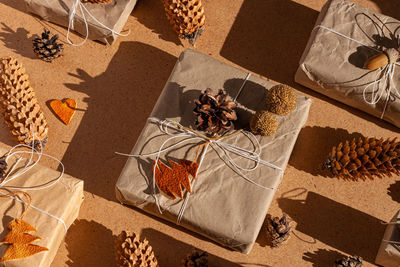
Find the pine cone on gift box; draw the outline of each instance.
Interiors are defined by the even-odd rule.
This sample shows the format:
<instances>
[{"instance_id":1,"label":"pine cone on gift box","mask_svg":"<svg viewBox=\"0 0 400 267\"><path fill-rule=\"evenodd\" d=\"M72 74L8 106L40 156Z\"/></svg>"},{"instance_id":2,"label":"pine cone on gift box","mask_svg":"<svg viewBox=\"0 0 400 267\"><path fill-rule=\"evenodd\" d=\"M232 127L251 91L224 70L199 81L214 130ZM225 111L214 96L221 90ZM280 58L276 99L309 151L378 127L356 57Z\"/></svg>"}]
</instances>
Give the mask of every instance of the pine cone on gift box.
<instances>
[{"instance_id":1,"label":"pine cone on gift box","mask_svg":"<svg viewBox=\"0 0 400 267\"><path fill-rule=\"evenodd\" d=\"M208 255L207 253L203 251L203 252L196 249L195 248L192 252L187 255L186 256L182 261L182 267L207 267L209 266L208 259Z\"/></svg>"},{"instance_id":2,"label":"pine cone on gift box","mask_svg":"<svg viewBox=\"0 0 400 267\"><path fill-rule=\"evenodd\" d=\"M383 140L384 139L366 138L355 139L350 142L340 143L337 147L333 147L331 152L327 160L324 164L324 168L328 169L334 176L345 179L353 180L357 181L359 179L365 180L368 178L373 180L374 176L381 178L384 176L389 176L400 173L400 142L396 142L396 138Z\"/></svg>"},{"instance_id":3,"label":"pine cone on gift box","mask_svg":"<svg viewBox=\"0 0 400 267\"><path fill-rule=\"evenodd\" d=\"M197 115L195 125L198 130L205 131L211 135L221 135L234 128L233 121L237 119L236 113L234 109L236 106L235 102L228 100L228 96L223 90L219 90L218 94L214 96L212 90L208 88L205 92L201 94L195 102L196 106L194 110L195 115Z\"/></svg>"},{"instance_id":4,"label":"pine cone on gift box","mask_svg":"<svg viewBox=\"0 0 400 267\"><path fill-rule=\"evenodd\" d=\"M140 241L139 237L134 233L123 231L119 235L115 242L116 256L116 267L154 267L158 266L158 262L155 256L152 248L147 240Z\"/></svg>"},{"instance_id":5,"label":"pine cone on gift box","mask_svg":"<svg viewBox=\"0 0 400 267\"><path fill-rule=\"evenodd\" d=\"M112 2L114 0L81 0L82 3L86 3L99 4L107 4Z\"/></svg>"},{"instance_id":6,"label":"pine cone on gift box","mask_svg":"<svg viewBox=\"0 0 400 267\"><path fill-rule=\"evenodd\" d=\"M46 119L39 105L34 92L28 80L28 76L20 63L10 57L7 57L0 59L0 109L4 116L4 121L10 128L12 134L17 138L18 142L27 144L42 149L36 145L39 145L38 140L45 144L47 140L48 127Z\"/></svg>"},{"instance_id":7,"label":"pine cone on gift box","mask_svg":"<svg viewBox=\"0 0 400 267\"><path fill-rule=\"evenodd\" d=\"M193 45L202 32L205 21L204 9L202 5L201 0L162 0L165 8L166 15L174 29L182 38L188 38L190 43Z\"/></svg>"},{"instance_id":8,"label":"pine cone on gift box","mask_svg":"<svg viewBox=\"0 0 400 267\"><path fill-rule=\"evenodd\" d=\"M64 47L62 43L57 43L58 37L57 33L50 38L50 31L46 29L44 29L44 31L41 35L41 37L38 37L33 40L33 46L35 54L41 59L47 62L51 62L62 55L61 52L63 51Z\"/></svg>"},{"instance_id":9,"label":"pine cone on gift box","mask_svg":"<svg viewBox=\"0 0 400 267\"><path fill-rule=\"evenodd\" d=\"M279 247L289 239L292 227L291 225L291 221L288 219L287 214L283 213L283 214L282 218L276 217L272 217L269 213L267 216L267 226L266 224L267 230L267 234L269 238L271 243L271 247Z\"/></svg>"},{"instance_id":10,"label":"pine cone on gift box","mask_svg":"<svg viewBox=\"0 0 400 267\"><path fill-rule=\"evenodd\" d=\"M363 267L362 258L358 256L354 256L352 257L344 257L335 261L334 266L335 267Z\"/></svg>"}]
</instances>

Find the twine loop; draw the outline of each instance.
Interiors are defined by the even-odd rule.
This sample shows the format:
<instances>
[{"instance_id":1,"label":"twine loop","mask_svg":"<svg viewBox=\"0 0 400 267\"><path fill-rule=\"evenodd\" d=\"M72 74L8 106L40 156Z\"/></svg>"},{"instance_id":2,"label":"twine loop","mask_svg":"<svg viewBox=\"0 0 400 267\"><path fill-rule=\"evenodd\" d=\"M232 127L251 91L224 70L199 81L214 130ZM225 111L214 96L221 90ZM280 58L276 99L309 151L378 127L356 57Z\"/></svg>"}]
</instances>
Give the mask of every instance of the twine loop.
<instances>
[{"instance_id":1,"label":"twine loop","mask_svg":"<svg viewBox=\"0 0 400 267\"><path fill-rule=\"evenodd\" d=\"M283 173L283 168L277 166L261 159L261 145L256 137L250 132L242 130L238 130L226 135L218 137L208 137L192 129L183 126L177 122L166 120L161 120L156 118L150 117L148 121L158 124L160 131L166 134L170 137L162 143L158 151L146 154L128 154L116 152L116 154L131 157L156 156L155 163L153 169L152 185L153 187L152 194L160 214L163 213L157 196L155 190L156 186L155 177L155 170L162 153L180 145L185 142L194 141L200 141L204 147L200 157L198 171L207 153L207 149L211 146L215 150L219 149L223 154L229 163L237 174L247 181L265 190L275 190L275 188L265 186L255 182L246 176L242 171L252 171L258 168L260 164L276 169ZM252 150L243 148L224 142L226 138L240 134L241 134L247 137L256 147ZM231 153L235 154L241 157L255 162L255 166L249 168L241 166L231 157ZM183 214L190 196L188 191L178 215L177 222L179 224L183 216ZM171 141L183 137L187 138L178 141L167 147L165 145ZM192 186L194 189L194 185L197 179L195 179ZM174 130L174 132L170 132L170 130Z\"/></svg>"},{"instance_id":2,"label":"twine loop","mask_svg":"<svg viewBox=\"0 0 400 267\"><path fill-rule=\"evenodd\" d=\"M89 30L87 18L86 19L85 13L102 28L108 30L112 33L118 36L128 36L130 33L130 29L127 34L122 34L121 32L117 32L114 30L105 25L101 22L93 15L89 11L81 1L82 0L76 0L71 9L69 13L69 22L67 34L67 41L70 45L75 46L82 46L87 40L89 36ZM69 35L70 37L70 31L75 29L74 28L74 24L76 15L78 10L80 11L81 17L85 25L85 28L86 32L84 40L80 43L76 44L71 41Z\"/></svg>"}]
</instances>

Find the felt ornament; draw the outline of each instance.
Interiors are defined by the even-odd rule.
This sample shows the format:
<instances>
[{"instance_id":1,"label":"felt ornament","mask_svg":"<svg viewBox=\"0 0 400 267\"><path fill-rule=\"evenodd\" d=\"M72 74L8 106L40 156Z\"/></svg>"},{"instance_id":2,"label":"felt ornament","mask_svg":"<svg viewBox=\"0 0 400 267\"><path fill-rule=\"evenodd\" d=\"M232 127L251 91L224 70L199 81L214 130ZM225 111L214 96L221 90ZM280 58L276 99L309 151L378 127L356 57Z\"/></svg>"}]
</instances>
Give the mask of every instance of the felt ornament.
<instances>
[{"instance_id":1,"label":"felt ornament","mask_svg":"<svg viewBox=\"0 0 400 267\"><path fill-rule=\"evenodd\" d=\"M68 125L70 122L75 112L77 107L77 102L73 99L68 99L64 101L64 102L60 100L53 100L50 102L50 106L54 112L64 124Z\"/></svg>"},{"instance_id":2,"label":"felt ornament","mask_svg":"<svg viewBox=\"0 0 400 267\"><path fill-rule=\"evenodd\" d=\"M166 194L169 198L174 199L177 197L183 198L182 186L190 193L192 192L189 174L195 179L199 165L197 162L190 161L185 159L179 159L179 164L169 158L169 163L171 167L169 167L161 162L154 162L155 180L157 185L162 192Z\"/></svg>"},{"instance_id":3,"label":"felt ornament","mask_svg":"<svg viewBox=\"0 0 400 267\"><path fill-rule=\"evenodd\" d=\"M28 232L34 232L37 230L28 223L23 220L22 219L30 205L31 201L30 197L27 193L19 191L14 192L4 196L10 197L21 193L28 199L28 204L20 218L16 218L9 223L7 227L10 231L4 238L0 243L3 244L8 244L8 247L2 258L1 257L0 262L25 258L33 255L43 251L47 251L47 248L32 244L34 241L42 239L40 237L29 234Z\"/></svg>"}]
</instances>

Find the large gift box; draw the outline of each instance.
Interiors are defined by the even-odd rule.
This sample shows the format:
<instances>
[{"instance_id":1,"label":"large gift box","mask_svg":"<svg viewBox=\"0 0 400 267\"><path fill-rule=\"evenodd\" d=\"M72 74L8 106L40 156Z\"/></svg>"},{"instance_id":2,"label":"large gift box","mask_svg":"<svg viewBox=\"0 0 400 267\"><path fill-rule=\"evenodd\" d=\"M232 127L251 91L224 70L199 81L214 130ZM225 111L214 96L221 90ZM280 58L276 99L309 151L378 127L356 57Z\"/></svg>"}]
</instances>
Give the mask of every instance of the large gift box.
<instances>
[{"instance_id":1,"label":"large gift box","mask_svg":"<svg viewBox=\"0 0 400 267\"><path fill-rule=\"evenodd\" d=\"M400 22L392 18L377 13L346 0L329 0L325 5L320 13L305 50L301 58L299 67L295 76L296 82L336 100L366 112L400 127L400 82L400 66L394 60L390 64L375 70L371 70L364 67L368 59L390 48L399 49L398 38Z\"/></svg>"},{"instance_id":2,"label":"large gift box","mask_svg":"<svg viewBox=\"0 0 400 267\"><path fill-rule=\"evenodd\" d=\"M69 227L77 217L83 198L83 181L64 174L59 179L61 172L37 164L33 168L4 185L3 188L7 188L14 192L19 188L30 195L32 200L31 205L27 210L23 220L33 226L38 231L28 233L42 238L33 242L32 245L37 245L49 249L26 258L0 262L0 266L4 266L11 267L15 266L22 267L45 267L50 266L56 254L58 249L66 234ZM5 195L10 194L5 190L1 188L0 211L3 216L0 226L0 242L10 231L6 226L14 219L20 217L26 205L14 198ZM13 155L8 162L8 169L12 171L12 167L16 161L17 157ZM3 255L10 245L5 244L0 244L0 259ZM1 146L0 154L3 155L8 151ZM28 159L20 161L19 166L24 165ZM25 198L19 194L18 196L27 203Z\"/></svg>"},{"instance_id":3,"label":"large gift box","mask_svg":"<svg viewBox=\"0 0 400 267\"><path fill-rule=\"evenodd\" d=\"M107 4L99 4L83 3L79 0L24 0L26 3L28 11L41 17L46 20L62 26L68 27L84 36L88 35L88 39L97 40L107 44L112 44L116 39L118 35L122 30L135 5L138 0L112 0L112 2ZM73 22L70 23L71 14L74 14L73 18ZM88 28L87 30L85 20L87 23ZM75 4L77 8L73 8Z\"/></svg>"},{"instance_id":4,"label":"large gift box","mask_svg":"<svg viewBox=\"0 0 400 267\"><path fill-rule=\"evenodd\" d=\"M400 267L400 209L387 226L380 247L375 261L376 263L385 267Z\"/></svg>"},{"instance_id":5,"label":"large gift box","mask_svg":"<svg viewBox=\"0 0 400 267\"><path fill-rule=\"evenodd\" d=\"M289 115L278 118L280 125L276 134L269 137L254 136L242 133L229 136L221 141L209 142L188 130L182 135L174 127L179 124L183 127L193 127L195 117L193 110L195 106L194 101L207 88L212 88L215 94L221 87L233 98L237 96L238 107L238 120L235 127L240 128L247 124L253 110L266 109L265 92L275 84L254 76L250 76L239 96L238 92L246 77L246 73L193 50L186 50L181 54L163 91L131 153L133 156L128 159L116 185L116 196L121 203L132 205L208 237L221 244L244 253L249 253L257 237L276 190L280 182L299 133L307 119L311 100L305 96L297 95L297 108ZM202 160L196 178L192 183L192 193L181 199L172 200L159 193L153 179L153 163L157 156L163 164L172 165L166 160L171 159L176 162L180 159L194 160L200 147ZM263 164L257 164L247 156L254 150L258 150ZM254 168L252 171L245 170Z\"/></svg>"}]
</instances>

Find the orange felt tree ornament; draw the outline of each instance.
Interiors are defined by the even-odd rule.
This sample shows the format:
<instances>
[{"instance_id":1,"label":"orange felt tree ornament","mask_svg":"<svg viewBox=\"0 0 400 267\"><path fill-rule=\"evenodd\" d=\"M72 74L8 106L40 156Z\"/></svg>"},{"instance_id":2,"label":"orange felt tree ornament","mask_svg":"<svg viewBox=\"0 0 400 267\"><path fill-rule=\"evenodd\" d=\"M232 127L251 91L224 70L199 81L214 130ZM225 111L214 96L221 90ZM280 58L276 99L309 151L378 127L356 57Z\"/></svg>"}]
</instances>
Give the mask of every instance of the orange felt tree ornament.
<instances>
[{"instance_id":1,"label":"orange felt tree ornament","mask_svg":"<svg viewBox=\"0 0 400 267\"><path fill-rule=\"evenodd\" d=\"M7 227L10 231L4 238L0 243L5 244L10 244L0 261L1 262L18 259L25 258L33 255L43 251L47 251L47 248L36 245L32 245L31 243L42 238L30 234L27 232L34 232L37 230L28 223L21 219L24 217L24 216L31 203L31 199L30 195L21 191L17 191L3 196L1 197L11 197L20 193L24 195L27 199L27 205L24 211L19 219L15 219L10 222Z\"/></svg>"}]
</instances>

